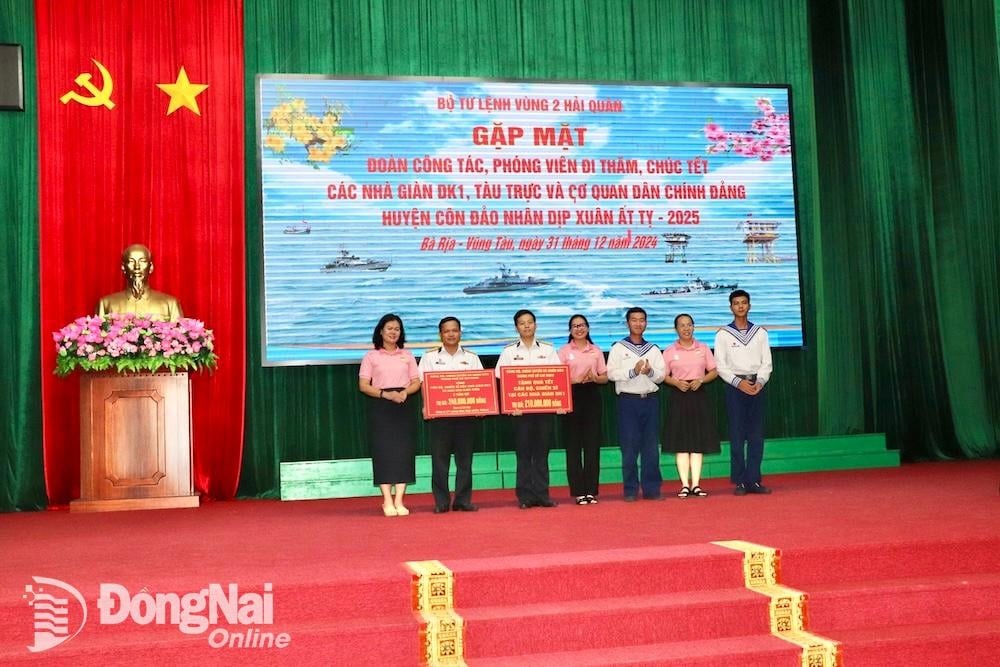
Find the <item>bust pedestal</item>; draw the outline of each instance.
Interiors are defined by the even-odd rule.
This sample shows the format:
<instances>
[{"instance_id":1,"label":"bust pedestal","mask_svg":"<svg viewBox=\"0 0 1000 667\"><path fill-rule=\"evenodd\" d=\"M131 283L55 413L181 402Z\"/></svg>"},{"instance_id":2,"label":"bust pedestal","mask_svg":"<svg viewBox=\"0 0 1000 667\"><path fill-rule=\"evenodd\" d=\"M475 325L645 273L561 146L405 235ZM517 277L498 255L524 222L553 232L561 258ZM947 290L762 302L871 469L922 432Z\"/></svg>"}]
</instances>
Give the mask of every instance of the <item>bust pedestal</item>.
<instances>
[{"instance_id":1,"label":"bust pedestal","mask_svg":"<svg viewBox=\"0 0 1000 667\"><path fill-rule=\"evenodd\" d=\"M190 406L190 380L186 372L141 374L85 373L80 376L81 452L81 479L80 498L69 503L71 512L82 512L197 507L200 500L193 487Z\"/></svg>"}]
</instances>

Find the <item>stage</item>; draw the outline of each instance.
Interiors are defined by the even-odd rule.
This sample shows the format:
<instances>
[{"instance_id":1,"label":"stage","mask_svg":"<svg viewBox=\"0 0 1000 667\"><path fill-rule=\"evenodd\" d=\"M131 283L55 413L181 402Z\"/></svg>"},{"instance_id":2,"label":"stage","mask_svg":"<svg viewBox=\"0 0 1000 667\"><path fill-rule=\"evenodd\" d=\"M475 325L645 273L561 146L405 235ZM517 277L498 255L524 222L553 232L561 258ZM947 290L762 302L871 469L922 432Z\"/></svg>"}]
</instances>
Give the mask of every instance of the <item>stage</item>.
<instances>
[{"instance_id":1,"label":"stage","mask_svg":"<svg viewBox=\"0 0 1000 667\"><path fill-rule=\"evenodd\" d=\"M768 597L744 587L744 554L717 542L740 541L778 550L780 583L808 596L807 630L839 645L842 664L983 664L983 656L1000 656L1000 614L993 609L1000 594L1000 461L908 464L898 468L769 476L774 495L736 497L721 479L706 481L707 498L677 499L672 481L664 485L666 500L623 503L620 485L605 485L597 505L575 506L561 487L552 490L559 507L519 510L512 491L483 491L473 495L480 512L434 515L430 494L409 496L410 517L385 518L375 497L291 502L248 500L203 503L200 508L87 514L59 511L0 515L0 627L0 662L103 664L142 662L228 664L420 664L422 620L414 612L413 574L407 561L438 561L453 573L454 613L465 622L463 651L467 664L641 664L645 665L800 664L801 649L769 632ZM168 610L156 618L150 605L156 596L181 598L213 585L243 600L239 622L188 623L186 632ZM87 619L72 595L60 590L69 639L43 651L31 653L37 616L26 597L26 585L39 592L38 577L59 581L77 590L87 606ZM102 587L131 597L133 615L106 613L112 625L98 605ZM213 646L239 640L250 647Z\"/></svg>"}]
</instances>

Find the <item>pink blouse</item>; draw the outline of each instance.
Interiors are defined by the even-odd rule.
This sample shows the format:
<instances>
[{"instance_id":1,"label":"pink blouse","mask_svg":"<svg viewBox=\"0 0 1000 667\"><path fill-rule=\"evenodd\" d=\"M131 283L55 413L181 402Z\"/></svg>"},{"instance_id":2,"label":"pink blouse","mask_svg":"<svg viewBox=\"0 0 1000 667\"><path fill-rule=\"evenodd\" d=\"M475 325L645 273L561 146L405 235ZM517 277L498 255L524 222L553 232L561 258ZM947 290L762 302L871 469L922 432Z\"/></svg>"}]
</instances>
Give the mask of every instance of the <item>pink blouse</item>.
<instances>
[{"instance_id":1,"label":"pink blouse","mask_svg":"<svg viewBox=\"0 0 1000 667\"><path fill-rule=\"evenodd\" d=\"M606 363L601 349L593 343L588 343L584 349L578 348L575 342L569 342L561 347L558 352L559 359L569 366L571 381L576 381L584 377L589 369L596 376L607 372Z\"/></svg>"},{"instance_id":2,"label":"pink blouse","mask_svg":"<svg viewBox=\"0 0 1000 667\"><path fill-rule=\"evenodd\" d=\"M392 352L382 349L373 349L366 353L362 360L359 373L359 377L363 379L370 379L373 386L380 389L403 387L408 386L413 379L420 378L417 364L413 354L408 350L398 348Z\"/></svg>"},{"instance_id":3,"label":"pink blouse","mask_svg":"<svg viewBox=\"0 0 1000 667\"><path fill-rule=\"evenodd\" d=\"M711 351L708 346L695 340L693 348L685 348L680 345L678 340L663 351L664 362L667 368L668 375L680 380L689 380L700 379L708 372L716 368L716 363Z\"/></svg>"}]
</instances>

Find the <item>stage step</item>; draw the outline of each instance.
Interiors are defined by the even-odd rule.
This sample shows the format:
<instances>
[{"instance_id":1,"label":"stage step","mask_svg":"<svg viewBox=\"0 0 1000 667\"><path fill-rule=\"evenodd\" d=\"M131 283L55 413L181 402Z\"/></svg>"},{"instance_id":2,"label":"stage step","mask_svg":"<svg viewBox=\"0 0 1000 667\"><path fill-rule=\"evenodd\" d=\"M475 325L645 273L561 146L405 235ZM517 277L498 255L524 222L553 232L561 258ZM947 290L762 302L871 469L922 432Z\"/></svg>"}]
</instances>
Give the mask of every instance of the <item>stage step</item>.
<instances>
[{"instance_id":1,"label":"stage step","mask_svg":"<svg viewBox=\"0 0 1000 667\"><path fill-rule=\"evenodd\" d=\"M997 663L1000 656L1000 618L958 624L918 624L899 627L878 627L840 632L837 639L842 642L843 665L877 665L881 667L912 667L916 665L946 665L950 667L982 667Z\"/></svg>"},{"instance_id":2,"label":"stage step","mask_svg":"<svg viewBox=\"0 0 1000 667\"><path fill-rule=\"evenodd\" d=\"M899 451L886 449L885 434L862 434L857 435L772 439L767 441L763 469L764 475L785 473L848 469L899 467ZM372 483L371 460L366 458L316 461L282 462L278 468L281 500L294 500L375 496L380 492ZM473 459L473 485L475 489L515 488L516 455L510 451L475 453ZM622 479L620 449L615 446L608 446L601 449L601 483L620 483ZM726 478L729 474L729 444L722 442L722 452L704 457L703 479ZM416 456L416 483L407 487L410 493L430 493L431 464L429 455ZM549 456L551 486L556 487L567 485L565 452L556 448ZM662 455L659 461L664 480L677 480L677 474L672 455ZM452 466L452 489L454 485L454 466Z\"/></svg>"},{"instance_id":3,"label":"stage step","mask_svg":"<svg viewBox=\"0 0 1000 667\"><path fill-rule=\"evenodd\" d=\"M301 500L377 496L380 492L372 481L372 465L371 458L316 461L282 462L278 468L281 500ZM503 473L498 469L496 453L476 453L473 457L474 488L481 489L503 488ZM416 482L407 487L408 493L431 493L431 461L429 455L416 456ZM451 488L454 488L454 466L452 466Z\"/></svg>"},{"instance_id":4,"label":"stage step","mask_svg":"<svg viewBox=\"0 0 1000 667\"><path fill-rule=\"evenodd\" d=\"M986 621L998 618L994 603L1000 599L1000 573L984 573L940 576L925 578L908 578L883 581L857 582L810 587L809 594L812 627L821 634L838 635L841 631L869 628L874 624L888 626L933 623L958 625L965 622Z\"/></svg>"},{"instance_id":5,"label":"stage step","mask_svg":"<svg viewBox=\"0 0 1000 667\"><path fill-rule=\"evenodd\" d=\"M757 634L716 639L670 642L608 648L487 658L467 659L470 667L721 667L777 667L783 665L798 667L801 663L800 651L795 647L769 634Z\"/></svg>"},{"instance_id":6,"label":"stage step","mask_svg":"<svg viewBox=\"0 0 1000 667\"><path fill-rule=\"evenodd\" d=\"M767 599L744 588L735 588L613 598L591 599L557 603L536 603L502 607L460 608L456 610L466 621L466 656L470 658L496 656L511 656L539 651L580 650L688 640L703 640L768 633Z\"/></svg>"},{"instance_id":7,"label":"stage step","mask_svg":"<svg viewBox=\"0 0 1000 667\"><path fill-rule=\"evenodd\" d=\"M694 590L739 588L743 585L741 553L709 544L602 550L448 561L447 565L455 577L455 604L459 609L639 596L655 592L681 592Z\"/></svg>"},{"instance_id":8,"label":"stage step","mask_svg":"<svg viewBox=\"0 0 1000 667\"><path fill-rule=\"evenodd\" d=\"M980 538L948 540L930 540L876 544L858 544L820 548L782 550L782 575L787 585L806 591L833 582L865 582L887 580L903 577L938 577L964 573L975 574L987 572L1000 573L1000 535Z\"/></svg>"}]
</instances>

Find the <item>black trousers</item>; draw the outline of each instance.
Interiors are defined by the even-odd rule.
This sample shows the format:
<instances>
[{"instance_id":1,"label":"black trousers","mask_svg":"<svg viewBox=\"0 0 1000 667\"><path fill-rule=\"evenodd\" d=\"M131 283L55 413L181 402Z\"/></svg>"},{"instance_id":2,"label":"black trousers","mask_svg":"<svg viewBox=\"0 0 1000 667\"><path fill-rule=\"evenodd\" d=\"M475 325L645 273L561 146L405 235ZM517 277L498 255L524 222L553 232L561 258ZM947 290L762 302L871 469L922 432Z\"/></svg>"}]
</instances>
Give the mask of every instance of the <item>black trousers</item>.
<instances>
[{"instance_id":1,"label":"black trousers","mask_svg":"<svg viewBox=\"0 0 1000 667\"><path fill-rule=\"evenodd\" d=\"M472 463L474 443L479 426L479 419L468 417L450 417L431 420L428 425L432 461L432 474L431 485L436 507L447 507L452 503L449 489L451 456L454 455L456 469L454 505L466 505L471 503L472 483Z\"/></svg>"},{"instance_id":2,"label":"black trousers","mask_svg":"<svg viewBox=\"0 0 1000 667\"><path fill-rule=\"evenodd\" d=\"M567 463L567 473L570 495L575 497L588 495L597 496L599 492L600 454L602 431L602 410L600 386L594 383L580 383L572 385L573 404L574 410L563 417L562 431Z\"/></svg>"},{"instance_id":3,"label":"black trousers","mask_svg":"<svg viewBox=\"0 0 1000 667\"><path fill-rule=\"evenodd\" d=\"M548 455L553 437L553 416L549 414L527 414L512 417L517 461L516 478L516 494L519 502L531 504L550 500Z\"/></svg>"}]
</instances>

